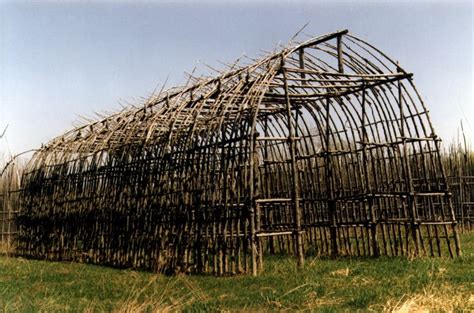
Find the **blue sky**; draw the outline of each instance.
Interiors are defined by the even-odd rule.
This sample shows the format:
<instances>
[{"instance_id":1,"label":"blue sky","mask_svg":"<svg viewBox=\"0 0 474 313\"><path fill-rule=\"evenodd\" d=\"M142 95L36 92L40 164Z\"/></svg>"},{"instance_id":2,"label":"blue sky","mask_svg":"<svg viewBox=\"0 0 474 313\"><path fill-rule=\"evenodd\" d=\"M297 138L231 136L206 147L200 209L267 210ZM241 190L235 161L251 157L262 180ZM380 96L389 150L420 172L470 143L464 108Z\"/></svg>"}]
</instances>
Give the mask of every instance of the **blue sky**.
<instances>
[{"instance_id":1,"label":"blue sky","mask_svg":"<svg viewBox=\"0 0 474 313\"><path fill-rule=\"evenodd\" d=\"M168 78L168 87L184 82L183 71L190 71L200 62L219 67L219 61L231 62L243 53L252 57L259 56L261 49L271 50L280 42L286 43L296 31L309 21L305 32L316 35L346 29L373 44L398 61L406 70L414 73L415 82L430 110L432 119L438 134L448 142L455 136L460 119L464 119L465 131L471 134L474 130L473 85L473 6L471 2L335 2L284 1L236 2L118 2L5 2L0 0L0 130L8 123L7 138L12 154L37 147L70 128L79 115L93 116L94 112L112 111L120 108L120 102L136 102L139 97L147 95Z\"/></svg>"}]
</instances>

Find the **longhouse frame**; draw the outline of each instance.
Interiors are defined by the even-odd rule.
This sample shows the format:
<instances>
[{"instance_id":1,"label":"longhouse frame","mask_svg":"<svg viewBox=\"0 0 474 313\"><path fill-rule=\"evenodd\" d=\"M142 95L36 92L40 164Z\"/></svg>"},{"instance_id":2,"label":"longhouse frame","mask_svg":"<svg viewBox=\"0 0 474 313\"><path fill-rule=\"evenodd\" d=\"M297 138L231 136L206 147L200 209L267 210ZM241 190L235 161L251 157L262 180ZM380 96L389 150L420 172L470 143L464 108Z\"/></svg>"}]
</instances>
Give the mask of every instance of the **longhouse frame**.
<instances>
[{"instance_id":1,"label":"longhouse frame","mask_svg":"<svg viewBox=\"0 0 474 313\"><path fill-rule=\"evenodd\" d=\"M34 258L86 262L121 267L133 267L169 272L200 272L222 275L240 273L256 274L262 269L264 255L274 253L293 253L301 267L307 255L388 255L392 256L437 255L444 253L453 256L461 254L454 213L440 155L440 142L430 121L428 112L413 83L412 75L374 46L350 34L345 30L290 44L257 60L251 59L245 64L236 63L213 77L191 77L186 85L164 91L140 106L132 107L69 131L43 146L33 157L23 175L17 252L21 255Z\"/></svg>"}]
</instances>

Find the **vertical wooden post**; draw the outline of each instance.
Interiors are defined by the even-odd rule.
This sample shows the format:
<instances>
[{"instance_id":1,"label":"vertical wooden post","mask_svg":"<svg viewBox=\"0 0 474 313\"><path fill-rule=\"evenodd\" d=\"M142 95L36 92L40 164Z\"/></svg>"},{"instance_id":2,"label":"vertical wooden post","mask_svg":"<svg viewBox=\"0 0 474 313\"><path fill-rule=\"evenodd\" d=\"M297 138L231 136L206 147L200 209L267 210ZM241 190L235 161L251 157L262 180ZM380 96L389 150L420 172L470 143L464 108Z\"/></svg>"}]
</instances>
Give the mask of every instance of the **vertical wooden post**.
<instances>
[{"instance_id":1,"label":"vertical wooden post","mask_svg":"<svg viewBox=\"0 0 474 313\"><path fill-rule=\"evenodd\" d=\"M301 210L299 200L300 195L299 176L296 161L296 143L295 132L291 110L291 104L289 96L288 87L287 76L285 68L284 58L282 56L281 63L281 68L283 76L285 97L287 112L287 118L289 134L288 138L290 151L292 180L292 199L294 212L295 222L294 238L296 239L296 250L298 265L300 268L304 266L304 255L302 238L301 219Z\"/></svg>"},{"instance_id":2,"label":"vertical wooden post","mask_svg":"<svg viewBox=\"0 0 474 313\"><path fill-rule=\"evenodd\" d=\"M460 195L459 193L461 216L461 231L464 232L466 227L469 232L471 228L470 225L470 216L468 215L466 219L464 210L465 202L470 202L469 196L465 197L470 193L464 193L464 187L470 185L465 183L465 176L467 177L469 175L469 171L472 167L469 161L470 159L468 156L468 148L465 134L464 132L462 119L460 125L461 127L461 131L463 139L464 148L461 151L461 156L462 160L460 160L460 169L462 165L465 172L463 174L462 170L460 176L464 176L460 178ZM468 192L469 188L468 186L467 190ZM468 225L469 222L469 227Z\"/></svg>"},{"instance_id":3,"label":"vertical wooden post","mask_svg":"<svg viewBox=\"0 0 474 313\"><path fill-rule=\"evenodd\" d=\"M6 247L8 252L9 247L10 235L10 221L9 217L11 209L12 194L11 194L10 190L10 186L8 182L7 181L5 192L7 196L4 208L4 218L3 222L5 231L3 241L4 239L4 244L6 241ZM7 179L11 179L11 176Z\"/></svg>"},{"instance_id":4,"label":"vertical wooden post","mask_svg":"<svg viewBox=\"0 0 474 313\"><path fill-rule=\"evenodd\" d=\"M325 133L325 145L326 150L324 155L325 161L325 172L326 184L327 192L326 192L328 211L329 215L331 247L333 257L338 256L337 232L336 209L336 203L334 199L333 188L332 169L332 165L330 151L330 110L330 100L328 97L326 100L326 111L325 122L326 126Z\"/></svg>"},{"instance_id":5,"label":"vertical wooden post","mask_svg":"<svg viewBox=\"0 0 474 313\"><path fill-rule=\"evenodd\" d=\"M258 268L257 254L256 221L256 203L254 187L255 173L254 155L255 151L256 139L257 134L253 132L248 140L250 140L249 167L249 201L250 199L249 207L250 229L250 238L251 256L252 276L257 276Z\"/></svg>"},{"instance_id":6,"label":"vertical wooden post","mask_svg":"<svg viewBox=\"0 0 474 313\"><path fill-rule=\"evenodd\" d=\"M368 200L369 209L371 220L371 232L372 238L373 254L376 258L380 255L378 241L377 223L377 219L373 202L374 202L374 198L370 197Z\"/></svg>"},{"instance_id":7,"label":"vertical wooden post","mask_svg":"<svg viewBox=\"0 0 474 313\"><path fill-rule=\"evenodd\" d=\"M462 120L461 121L461 129L463 137L464 145L464 149L461 149L459 155L458 167L459 185L459 206L461 222L461 232L465 232L465 226L464 205L464 180L463 175L464 177L463 169L468 165L465 161L467 158L467 152L466 139L464 134ZM468 173L466 173L467 177Z\"/></svg>"},{"instance_id":8,"label":"vertical wooden post","mask_svg":"<svg viewBox=\"0 0 474 313\"><path fill-rule=\"evenodd\" d=\"M304 69L305 67L305 62L304 57L305 53L303 48L299 50L299 67L300 69ZM302 80L302 85L307 85L306 76L305 76L306 74L302 71L300 74L300 76Z\"/></svg>"},{"instance_id":9,"label":"vertical wooden post","mask_svg":"<svg viewBox=\"0 0 474 313\"><path fill-rule=\"evenodd\" d=\"M454 210L454 208L452 204L452 197L451 193L447 192L445 198L445 200L448 204L450 208L451 218L453 222L452 224L453 238L454 236L456 255L461 257L462 253L459 236L457 230L456 220Z\"/></svg>"},{"instance_id":10,"label":"vertical wooden post","mask_svg":"<svg viewBox=\"0 0 474 313\"><path fill-rule=\"evenodd\" d=\"M338 67L339 73L344 73L343 63L343 59L342 42L342 35L338 35L337 38L337 44L338 62Z\"/></svg>"},{"instance_id":11,"label":"vertical wooden post","mask_svg":"<svg viewBox=\"0 0 474 313\"><path fill-rule=\"evenodd\" d=\"M251 108L249 116L251 128L250 134L246 139L250 141L249 156L249 181L247 182L249 185L249 202L250 234L251 263L252 273L253 277L257 275L259 266L257 258L258 248L259 243L257 239L256 217L257 205L258 181L258 153L256 145L258 133L256 130L256 126L258 110L258 106L253 105ZM246 83L247 86L249 77L247 71ZM244 108L248 108L247 104Z\"/></svg>"},{"instance_id":12,"label":"vertical wooden post","mask_svg":"<svg viewBox=\"0 0 474 313\"><path fill-rule=\"evenodd\" d=\"M257 141L256 138L260 135L256 132L254 138L255 145L254 150L252 157L254 158L254 194L253 198L255 199L254 204L255 202L255 238L257 253L257 259L258 269L261 270L263 269L263 253L262 240L256 236L257 232L261 232L261 205L255 200L261 197L260 190L261 186L260 185L259 166L258 153Z\"/></svg>"},{"instance_id":13,"label":"vertical wooden post","mask_svg":"<svg viewBox=\"0 0 474 313\"><path fill-rule=\"evenodd\" d=\"M462 253L461 246L459 236L457 230L457 223L454 208L452 202L452 195L449 191L449 190L446 184L445 190L446 188L445 200L449 206L452 224L452 228L455 245L456 255L461 257ZM441 161L439 142L441 141L435 141L436 150L438 155L437 156L437 157L441 171L442 177L444 182L448 182L445 174L443 165Z\"/></svg>"},{"instance_id":14,"label":"vertical wooden post","mask_svg":"<svg viewBox=\"0 0 474 313\"><path fill-rule=\"evenodd\" d=\"M368 138L366 126L366 85L364 80L363 84L362 95L362 113L361 117L362 131L362 146L363 168L365 186L364 187L364 192L366 196L371 193L371 189L369 177L368 164L367 150ZM374 256L379 256L379 249L378 245L377 232L377 222L373 203L373 199L372 195L369 195L367 200L366 198L364 202L365 208L369 213L370 219L370 226L372 241L372 248Z\"/></svg>"},{"instance_id":15,"label":"vertical wooden post","mask_svg":"<svg viewBox=\"0 0 474 313\"><path fill-rule=\"evenodd\" d=\"M263 157L264 173L264 181L262 185L264 194L263 195L264 198L271 198L272 194L269 180L271 171L269 171L267 163L266 163L269 157L269 153L268 140L265 140L264 143ZM269 247L270 254L275 254L275 241L273 236L270 236L267 243ZM264 118L264 136L268 137L270 136L268 128L268 118L266 115ZM265 222L270 223L270 221L268 220ZM266 218L269 218L268 214Z\"/></svg>"},{"instance_id":16,"label":"vertical wooden post","mask_svg":"<svg viewBox=\"0 0 474 313\"><path fill-rule=\"evenodd\" d=\"M416 210L416 201L414 193L413 179L411 170L410 161L408 154L408 148L406 143L405 126L405 120L402 89L402 84L400 80L398 82L398 94L400 117L400 133L402 141L403 149L403 156L406 169L406 185L408 193L408 206L410 211L411 217L411 225L412 237L414 242L415 248L415 255L419 255L419 239L417 235L418 227L417 215ZM399 68L396 69L400 72ZM408 251L408 245L407 248Z\"/></svg>"},{"instance_id":17,"label":"vertical wooden post","mask_svg":"<svg viewBox=\"0 0 474 313\"><path fill-rule=\"evenodd\" d=\"M258 269L261 270L263 269L263 250L262 239L257 237L256 236L257 253ZM256 203L256 232L260 232L261 230L261 218L262 220L261 213L261 207L259 203Z\"/></svg>"},{"instance_id":18,"label":"vertical wooden post","mask_svg":"<svg viewBox=\"0 0 474 313\"><path fill-rule=\"evenodd\" d=\"M4 189L2 196L2 206L0 209L2 210L0 219L1 227L0 233L1 237L0 239L2 243L6 239L4 238L5 228L4 230L5 221L6 215L5 217L6 204L8 200L7 197L7 193Z\"/></svg>"},{"instance_id":19,"label":"vertical wooden post","mask_svg":"<svg viewBox=\"0 0 474 313\"><path fill-rule=\"evenodd\" d=\"M464 188L463 183L464 181L463 176L462 169L464 165L462 161L463 160L459 160L458 172L459 180L458 178L459 189L459 193L458 197L460 214L461 222L461 232L465 231L464 226L465 228L464 205L464 194L463 190ZM462 157L461 155L460 158Z\"/></svg>"}]
</instances>

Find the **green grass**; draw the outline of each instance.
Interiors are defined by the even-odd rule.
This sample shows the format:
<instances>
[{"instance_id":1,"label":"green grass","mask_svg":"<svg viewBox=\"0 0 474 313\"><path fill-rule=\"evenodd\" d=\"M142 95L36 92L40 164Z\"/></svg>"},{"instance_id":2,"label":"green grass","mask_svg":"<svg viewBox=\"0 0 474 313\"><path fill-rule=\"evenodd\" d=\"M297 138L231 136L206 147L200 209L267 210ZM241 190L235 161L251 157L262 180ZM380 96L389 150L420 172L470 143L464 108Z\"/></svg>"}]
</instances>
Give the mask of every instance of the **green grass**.
<instances>
[{"instance_id":1,"label":"green grass","mask_svg":"<svg viewBox=\"0 0 474 313\"><path fill-rule=\"evenodd\" d=\"M147 311L178 310L194 312L209 311L252 311L301 310L331 312L362 310L388 311L394 309L407 309L474 310L474 234L462 236L464 257L454 259L444 258L422 258L411 260L404 258L343 258L335 260L328 259L308 258L304 270L298 270L292 257L267 257L265 261L265 271L259 276L216 277L203 275L185 276L167 276L127 270L121 270L82 264L49 262L5 257L0 257L0 309L7 312L52 311Z\"/></svg>"}]
</instances>

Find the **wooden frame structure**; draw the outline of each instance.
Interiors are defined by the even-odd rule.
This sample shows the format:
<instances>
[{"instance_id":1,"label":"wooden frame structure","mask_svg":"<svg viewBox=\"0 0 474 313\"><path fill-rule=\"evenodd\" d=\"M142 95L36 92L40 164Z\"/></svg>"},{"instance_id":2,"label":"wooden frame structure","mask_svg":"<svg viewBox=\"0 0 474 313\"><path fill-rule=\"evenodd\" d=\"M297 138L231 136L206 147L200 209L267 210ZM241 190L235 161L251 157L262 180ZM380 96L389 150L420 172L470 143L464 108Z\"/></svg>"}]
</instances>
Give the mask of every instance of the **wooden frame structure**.
<instances>
[{"instance_id":1,"label":"wooden frame structure","mask_svg":"<svg viewBox=\"0 0 474 313\"><path fill-rule=\"evenodd\" d=\"M308 253L334 255L440 255L443 250L452 256L461 254L455 218L440 157L440 140L435 134L426 108L412 82L412 76L375 47L345 31L339 31L285 47L247 65L235 65L213 77L190 77L187 86L166 90L139 107L133 107L95 122L74 129L54 139L33 156L23 177L17 253L28 257L89 262L114 266L144 268L170 272L206 272L220 275L246 272L255 275L262 268L264 253L294 253L301 267Z\"/></svg>"}]
</instances>

